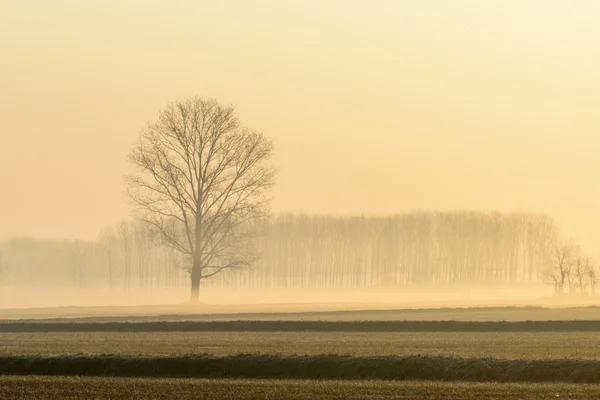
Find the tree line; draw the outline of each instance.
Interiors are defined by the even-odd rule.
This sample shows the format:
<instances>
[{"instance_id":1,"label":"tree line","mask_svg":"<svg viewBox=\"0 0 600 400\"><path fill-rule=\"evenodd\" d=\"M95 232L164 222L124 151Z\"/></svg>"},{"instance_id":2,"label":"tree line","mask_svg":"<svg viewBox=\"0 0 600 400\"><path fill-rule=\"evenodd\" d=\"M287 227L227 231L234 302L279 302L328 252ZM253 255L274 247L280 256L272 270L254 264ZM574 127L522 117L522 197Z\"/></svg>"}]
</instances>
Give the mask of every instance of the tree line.
<instances>
[{"instance_id":1,"label":"tree line","mask_svg":"<svg viewBox=\"0 0 600 400\"><path fill-rule=\"evenodd\" d=\"M82 292L93 289L109 289L115 292L172 292L186 289L188 277L183 269L177 268L178 256L173 250L151 241L148 230L140 223L133 221L126 221L113 228L104 230L96 241L66 240L48 240L29 238L13 238L0 245L0 250L3 274L0 278L0 284L29 288L52 287L67 288Z\"/></svg>"},{"instance_id":2,"label":"tree line","mask_svg":"<svg viewBox=\"0 0 600 400\"><path fill-rule=\"evenodd\" d=\"M289 288L319 288L324 289L416 285L416 286L537 284L543 282L550 260L550 252L561 236L557 224L549 216L527 213L481 213L467 212L421 212L385 217L347 217L292 215L281 215L268 221L264 237L256 243L262 255L255 268L220 277L208 283L209 287L232 286L238 288L284 289Z\"/></svg>"},{"instance_id":3,"label":"tree line","mask_svg":"<svg viewBox=\"0 0 600 400\"><path fill-rule=\"evenodd\" d=\"M552 284L558 293L595 293L597 281L595 264L574 245L560 244L560 231L554 220L544 215L524 213L482 213L466 212L419 212L386 217L355 217L313 216L301 214L281 214L261 221L258 228L263 232L252 240L260 258L252 267L224 272L206 280L203 286L204 290L333 289L358 289L362 288L414 286ZM171 292L189 290L188 260L179 253L157 239L151 227L142 222L126 221L103 231L95 242L12 239L1 245L3 281L31 285L61 285L82 291L92 288L108 288L113 291Z\"/></svg>"}]
</instances>

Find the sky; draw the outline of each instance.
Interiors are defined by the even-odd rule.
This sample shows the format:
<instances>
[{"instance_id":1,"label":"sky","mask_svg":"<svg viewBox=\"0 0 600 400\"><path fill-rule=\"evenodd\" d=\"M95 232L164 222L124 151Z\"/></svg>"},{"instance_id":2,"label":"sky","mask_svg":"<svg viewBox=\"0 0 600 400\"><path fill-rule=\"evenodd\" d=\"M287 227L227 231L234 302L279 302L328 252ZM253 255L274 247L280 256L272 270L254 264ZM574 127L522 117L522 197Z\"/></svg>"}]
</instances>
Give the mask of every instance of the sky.
<instances>
[{"instance_id":1,"label":"sky","mask_svg":"<svg viewBox=\"0 0 600 400\"><path fill-rule=\"evenodd\" d=\"M276 145L275 163L281 168L273 202L274 211L349 214L386 214L425 210L531 211L550 214L589 251L600 253L600 44L600 2L589 0L374 0L227 0L221 1L159 0L29 0L0 2L0 237L23 236L95 239L102 228L116 224L130 214L122 175L132 171L125 158L141 129L168 103L195 94L235 105L243 124L265 133Z\"/></svg>"}]
</instances>

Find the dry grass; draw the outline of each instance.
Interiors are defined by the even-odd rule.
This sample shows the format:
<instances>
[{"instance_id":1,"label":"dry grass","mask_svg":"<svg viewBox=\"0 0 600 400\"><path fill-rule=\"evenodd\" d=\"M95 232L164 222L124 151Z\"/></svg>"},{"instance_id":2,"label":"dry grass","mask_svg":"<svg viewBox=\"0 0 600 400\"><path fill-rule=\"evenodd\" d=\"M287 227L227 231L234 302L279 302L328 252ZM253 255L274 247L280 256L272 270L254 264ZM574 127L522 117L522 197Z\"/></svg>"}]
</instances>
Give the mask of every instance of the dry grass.
<instances>
[{"instance_id":1,"label":"dry grass","mask_svg":"<svg viewBox=\"0 0 600 400\"><path fill-rule=\"evenodd\" d=\"M0 355L70 355L77 354L168 355L209 354L222 356L239 354L276 355L322 355L327 354L361 356L389 355L400 356L418 355L474 358L531 359L587 359L592 360L600 358L600 336L594 333L341 333L293 333L212 332L130 333L105 332L101 333L0 333Z\"/></svg>"},{"instance_id":2,"label":"dry grass","mask_svg":"<svg viewBox=\"0 0 600 400\"><path fill-rule=\"evenodd\" d=\"M87 399L106 400L137 399L141 400L152 399L204 400L231 399L249 400L254 399L278 400L283 399L344 399L355 400L376 399L383 400L394 399L398 400L471 399L522 400L544 399L567 400L584 400L600 398L600 386L593 385L545 384L477 384L433 382L329 381L224 380L180 379L102 378L54 377L20 377L0 376L0 399L73 400Z\"/></svg>"}]
</instances>

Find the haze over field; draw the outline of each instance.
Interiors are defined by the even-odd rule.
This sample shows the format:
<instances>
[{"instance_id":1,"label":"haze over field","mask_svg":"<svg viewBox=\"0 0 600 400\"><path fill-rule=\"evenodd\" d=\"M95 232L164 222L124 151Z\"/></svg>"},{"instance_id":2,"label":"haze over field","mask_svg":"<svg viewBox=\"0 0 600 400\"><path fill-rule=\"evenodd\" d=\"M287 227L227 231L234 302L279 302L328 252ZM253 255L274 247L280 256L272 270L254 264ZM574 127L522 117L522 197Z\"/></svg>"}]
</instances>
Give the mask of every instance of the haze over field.
<instances>
[{"instance_id":1,"label":"haze over field","mask_svg":"<svg viewBox=\"0 0 600 400\"><path fill-rule=\"evenodd\" d=\"M597 226L600 222L599 155L600 102L600 5L594 1L375 1L252 1L194 2L128 1L120 2L59 0L2 3L0 17L0 44L3 49L0 106L0 180L3 187L1 236L31 236L95 239L100 229L126 218L130 209L123 199L122 175L127 172L126 153L146 120L152 120L165 103L187 95L205 94L236 105L243 121L274 139L280 172L274 210L353 214L394 213L420 209L534 210L551 214L587 247L597 247Z\"/></svg>"},{"instance_id":2,"label":"haze over field","mask_svg":"<svg viewBox=\"0 0 600 400\"><path fill-rule=\"evenodd\" d=\"M540 399L598 399L600 391L600 45L600 0L58 0L0 1L0 398L222 399L265 398Z\"/></svg>"},{"instance_id":3,"label":"haze over field","mask_svg":"<svg viewBox=\"0 0 600 400\"><path fill-rule=\"evenodd\" d=\"M0 4L0 47L3 51L0 79L0 240L16 237L97 240L100 232L131 216L132 206L124 194L123 176L134 171L126 157L147 122L154 122L167 103L198 95L234 105L240 120L274 142L273 162L279 169L271 207L274 212L301 212L307 214L383 216L360 235L337 241L307 257L328 266L337 263L320 254L342 254L352 248L341 274L320 275L298 263L297 274L251 275L256 288L285 289L304 279L319 288L335 290L356 284L454 284L453 276L479 284L539 284L544 263L539 255L547 240L515 228L510 212L519 211L519 221L534 221L534 215L548 214L567 238L573 237L586 254L599 256L600 183L600 3L593 1L532 0L378 1L355 0L305 1L118 1L35 0ZM407 239L415 235L387 230L395 214L438 221L399 256L372 237ZM179 280L158 267L131 278L124 258L115 279L126 286L129 278L142 287L152 287L152 276L163 276L156 286ZM288 254L273 250L272 265L287 269L289 259L312 246L310 225L302 235L288 232L295 247ZM44 255L65 274L56 280L77 288L82 280L65 260ZM420 276L404 265L430 265L439 254L452 254ZM482 213L465 223L446 222L462 215L460 209ZM37 274L24 269L11 275L21 284ZM447 244L455 229L466 233L464 242ZM502 246L516 250L493 256L483 250ZM165 269L175 262L162 252L156 264ZM526 222L527 232L540 230L538 222ZM330 238L338 238L345 228L331 228ZM398 259L403 272L388 272ZM471 258L463 263L457 245ZM100 266L94 249L87 258ZM431 218L412 211L432 210ZM441 242L432 250L422 243L434 243ZM479 240L484 228L488 242ZM25 266L38 261L20 259ZM493 216L494 210L510 217Z\"/></svg>"}]
</instances>

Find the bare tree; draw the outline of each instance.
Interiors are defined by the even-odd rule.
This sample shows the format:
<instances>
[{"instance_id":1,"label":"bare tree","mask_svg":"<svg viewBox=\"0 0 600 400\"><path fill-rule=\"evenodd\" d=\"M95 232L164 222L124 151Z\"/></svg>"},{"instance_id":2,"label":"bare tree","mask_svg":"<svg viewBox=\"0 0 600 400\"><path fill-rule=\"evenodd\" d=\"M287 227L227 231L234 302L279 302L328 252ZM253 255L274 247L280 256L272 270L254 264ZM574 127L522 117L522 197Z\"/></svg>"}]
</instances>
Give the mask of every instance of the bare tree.
<instances>
[{"instance_id":1,"label":"bare tree","mask_svg":"<svg viewBox=\"0 0 600 400\"><path fill-rule=\"evenodd\" d=\"M84 246L79 240L76 240L66 245L68 246L67 250L70 261L71 267L71 276L73 283L74 290L83 291L84 267L86 254Z\"/></svg>"},{"instance_id":2,"label":"bare tree","mask_svg":"<svg viewBox=\"0 0 600 400\"><path fill-rule=\"evenodd\" d=\"M138 266L138 290L148 290L152 284L152 272L150 266L152 258L150 254L152 247L151 237L150 236L147 228L144 223L139 222L133 226L133 241L136 251Z\"/></svg>"},{"instance_id":3,"label":"bare tree","mask_svg":"<svg viewBox=\"0 0 600 400\"><path fill-rule=\"evenodd\" d=\"M7 268L6 263L5 265L4 255L2 247L0 247L0 284L3 282Z\"/></svg>"},{"instance_id":4,"label":"bare tree","mask_svg":"<svg viewBox=\"0 0 600 400\"><path fill-rule=\"evenodd\" d=\"M593 268L593 264L591 258L586 256L579 255L574 258L573 263L572 274L575 281L575 285L579 288L581 294L583 294L587 291L587 287L589 283L586 278L587 278L589 270Z\"/></svg>"},{"instance_id":5,"label":"bare tree","mask_svg":"<svg viewBox=\"0 0 600 400\"><path fill-rule=\"evenodd\" d=\"M591 263L589 267L586 272L587 283L590 289L591 296L595 296L597 284L598 284L598 277L596 268L592 261L590 261Z\"/></svg>"},{"instance_id":6,"label":"bare tree","mask_svg":"<svg viewBox=\"0 0 600 400\"><path fill-rule=\"evenodd\" d=\"M198 301L200 281L226 270L249 266L258 258L250 240L257 233L255 221L267 215L270 200L267 195L275 182L276 169L268 163L273 153L273 144L261 134L241 127L233 107L225 107L212 100L193 97L168 105L159 115L157 122L148 124L142 132L129 157L130 162L138 168L140 175L127 176L128 194L136 206L136 216L151 226L159 240L188 257L191 286L190 301Z\"/></svg>"},{"instance_id":7,"label":"bare tree","mask_svg":"<svg viewBox=\"0 0 600 400\"><path fill-rule=\"evenodd\" d=\"M116 234L119 242L119 246L124 258L125 270L124 285L125 291L129 291L131 287L131 273L132 251L132 245L133 247L131 230L128 221L122 221L117 227L117 232Z\"/></svg>"},{"instance_id":8,"label":"bare tree","mask_svg":"<svg viewBox=\"0 0 600 400\"><path fill-rule=\"evenodd\" d=\"M572 274L574 247L569 243L562 244L555 244L552 248L548 267L544 273L543 278L545 283L554 285L556 295L557 294L563 294L565 285L570 282Z\"/></svg>"},{"instance_id":9,"label":"bare tree","mask_svg":"<svg viewBox=\"0 0 600 400\"><path fill-rule=\"evenodd\" d=\"M111 291L115 290L114 289L114 265L115 249L117 245L117 238L113 230L114 229L106 229L101 232L99 239L99 243L106 255L106 260L108 264L108 270L109 286Z\"/></svg>"}]
</instances>

